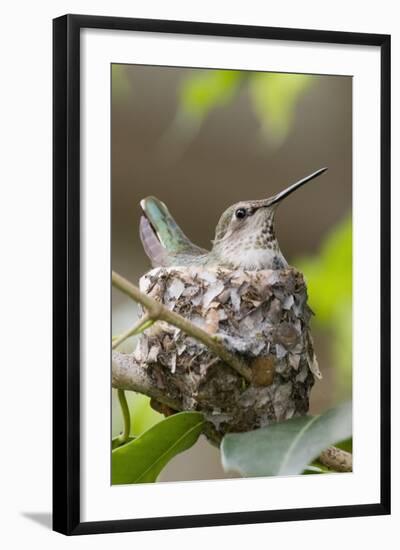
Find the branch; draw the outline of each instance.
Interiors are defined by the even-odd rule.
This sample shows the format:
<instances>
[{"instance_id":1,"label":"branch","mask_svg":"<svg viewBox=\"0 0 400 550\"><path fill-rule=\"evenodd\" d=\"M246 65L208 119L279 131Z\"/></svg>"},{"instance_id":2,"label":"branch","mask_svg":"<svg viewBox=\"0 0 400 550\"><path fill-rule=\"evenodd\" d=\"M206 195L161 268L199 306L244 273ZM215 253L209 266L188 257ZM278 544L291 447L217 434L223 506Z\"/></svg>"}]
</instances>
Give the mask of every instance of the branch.
<instances>
[{"instance_id":1,"label":"branch","mask_svg":"<svg viewBox=\"0 0 400 550\"><path fill-rule=\"evenodd\" d=\"M334 470L338 472L352 472L352 454L333 446L331 446L320 454L319 459L320 462L329 468Z\"/></svg>"},{"instance_id":2,"label":"branch","mask_svg":"<svg viewBox=\"0 0 400 550\"><path fill-rule=\"evenodd\" d=\"M112 386L117 389L133 391L146 395L151 398L153 398L175 410L182 410L182 403L180 399L175 396L168 395L165 388L159 388L150 376L149 371L136 361L133 355L112 351Z\"/></svg>"},{"instance_id":3,"label":"branch","mask_svg":"<svg viewBox=\"0 0 400 550\"><path fill-rule=\"evenodd\" d=\"M210 336L207 332L175 312L169 310L160 303L149 296L143 293L134 285L120 275L113 271L112 274L112 284L121 291L146 308L149 319L153 321L162 320L180 329L187 334L201 342L218 356L222 360L248 381L250 382L252 378L252 370L239 358L226 349L224 345L220 343L216 337Z\"/></svg>"}]
</instances>

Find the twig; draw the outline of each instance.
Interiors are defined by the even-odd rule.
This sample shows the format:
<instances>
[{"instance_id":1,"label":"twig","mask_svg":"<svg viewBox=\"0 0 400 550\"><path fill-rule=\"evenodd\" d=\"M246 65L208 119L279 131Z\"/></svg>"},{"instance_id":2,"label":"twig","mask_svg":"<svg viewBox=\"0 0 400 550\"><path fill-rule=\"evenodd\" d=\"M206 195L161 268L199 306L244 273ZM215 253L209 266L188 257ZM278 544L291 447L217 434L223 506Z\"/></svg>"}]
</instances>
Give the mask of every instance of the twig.
<instances>
[{"instance_id":1,"label":"twig","mask_svg":"<svg viewBox=\"0 0 400 550\"><path fill-rule=\"evenodd\" d=\"M320 462L329 468L334 470L338 472L352 472L352 454L333 446L331 446L320 454L319 459Z\"/></svg>"},{"instance_id":2,"label":"twig","mask_svg":"<svg viewBox=\"0 0 400 550\"><path fill-rule=\"evenodd\" d=\"M147 309L148 317L153 321L161 320L173 325L202 343L206 346L218 356L227 364L247 380L251 382L252 376L251 369L239 358L226 349L216 338L211 336L202 329L180 315L174 312L169 310L160 303L149 296L143 293L134 285L120 275L113 271L112 274L112 284L117 288L145 307Z\"/></svg>"},{"instance_id":3,"label":"twig","mask_svg":"<svg viewBox=\"0 0 400 550\"><path fill-rule=\"evenodd\" d=\"M130 434L131 424L130 417L130 413L126 397L124 390L118 389L117 392L119 402L121 409L123 420L123 424L124 428L122 433L119 437L119 441L121 445L128 441Z\"/></svg>"},{"instance_id":4,"label":"twig","mask_svg":"<svg viewBox=\"0 0 400 550\"><path fill-rule=\"evenodd\" d=\"M112 349L115 349L123 342L128 338L144 330L153 324L154 321L151 320L148 314L145 315L139 319L135 325L115 339L112 344Z\"/></svg>"}]
</instances>

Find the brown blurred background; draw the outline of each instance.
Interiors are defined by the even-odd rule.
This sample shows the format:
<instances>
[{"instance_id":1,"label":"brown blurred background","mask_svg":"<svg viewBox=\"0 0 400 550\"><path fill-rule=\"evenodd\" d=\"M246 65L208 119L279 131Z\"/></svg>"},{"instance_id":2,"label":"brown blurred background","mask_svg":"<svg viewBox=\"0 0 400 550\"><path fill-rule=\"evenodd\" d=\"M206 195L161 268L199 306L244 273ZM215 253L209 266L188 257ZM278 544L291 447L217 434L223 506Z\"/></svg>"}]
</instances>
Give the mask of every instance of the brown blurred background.
<instances>
[{"instance_id":1,"label":"brown blurred background","mask_svg":"<svg viewBox=\"0 0 400 550\"><path fill-rule=\"evenodd\" d=\"M332 233L351 214L352 132L352 82L350 77L314 75L298 81L291 75L270 75L269 79L259 73L239 73L212 75L213 71L195 69L126 65L112 65L112 268L134 282L151 267L139 240L140 199L152 194L163 200L191 240L202 247L209 248L219 216L231 204L240 200L264 198L273 194L295 181L324 166L328 166L328 172L287 199L279 208L276 220L276 231L283 254L293 264L305 257L312 258L311 265L317 265L321 248ZM332 334L337 338L343 323L331 330L328 323L318 325L318 310L310 295L312 307L316 310L314 336L316 351L324 378L316 384L312 392L311 413L321 412L352 391L350 382L344 387L337 379L344 375L336 366L336 356L331 344ZM162 474L161 480L209 479L224 477L217 450L201 439L194 448L175 458ZM136 306L118 291L112 290L113 335L131 327L136 317ZM150 409L146 399L131 397L134 427L139 432L159 419ZM113 432L117 434L121 427L118 407L113 403ZM130 340L123 349L128 351L136 344ZM351 270L351 262L342 269ZM328 285L326 292L336 292Z\"/></svg>"}]
</instances>

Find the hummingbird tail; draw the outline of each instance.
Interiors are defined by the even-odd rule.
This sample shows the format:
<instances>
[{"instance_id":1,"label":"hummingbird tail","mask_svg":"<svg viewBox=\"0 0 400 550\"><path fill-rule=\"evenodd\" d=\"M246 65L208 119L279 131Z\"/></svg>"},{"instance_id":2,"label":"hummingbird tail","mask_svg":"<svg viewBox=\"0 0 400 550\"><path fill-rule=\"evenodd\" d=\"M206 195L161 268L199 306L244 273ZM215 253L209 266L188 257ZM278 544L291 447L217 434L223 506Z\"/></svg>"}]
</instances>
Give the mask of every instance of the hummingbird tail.
<instances>
[{"instance_id":1,"label":"hummingbird tail","mask_svg":"<svg viewBox=\"0 0 400 550\"><path fill-rule=\"evenodd\" d=\"M139 229L140 237L142 244L146 254L149 258L153 267L166 266L167 262L166 253L151 225L145 216L141 216Z\"/></svg>"},{"instance_id":2,"label":"hummingbird tail","mask_svg":"<svg viewBox=\"0 0 400 550\"><path fill-rule=\"evenodd\" d=\"M165 204L155 197L147 197L140 202L144 215L140 223L140 234L144 249L154 266L161 266L174 265L178 257L203 255L206 251L193 244L183 232L174 219Z\"/></svg>"},{"instance_id":3,"label":"hummingbird tail","mask_svg":"<svg viewBox=\"0 0 400 550\"><path fill-rule=\"evenodd\" d=\"M144 214L157 236L159 241L166 250L171 253L175 253L180 251L182 240L188 240L170 213L166 205L155 197L150 196L141 201L141 206Z\"/></svg>"}]
</instances>

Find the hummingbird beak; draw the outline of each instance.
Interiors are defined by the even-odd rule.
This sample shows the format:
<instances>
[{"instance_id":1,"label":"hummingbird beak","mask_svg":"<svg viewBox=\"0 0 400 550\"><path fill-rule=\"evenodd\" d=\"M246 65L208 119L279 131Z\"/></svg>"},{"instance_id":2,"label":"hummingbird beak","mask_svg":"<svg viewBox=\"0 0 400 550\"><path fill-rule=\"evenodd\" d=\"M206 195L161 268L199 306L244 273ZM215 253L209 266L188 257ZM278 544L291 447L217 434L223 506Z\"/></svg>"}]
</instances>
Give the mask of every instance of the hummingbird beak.
<instances>
[{"instance_id":1,"label":"hummingbird beak","mask_svg":"<svg viewBox=\"0 0 400 550\"><path fill-rule=\"evenodd\" d=\"M287 188L270 198L265 201L266 202L265 206L270 206L274 205L278 203L308 182L325 172L328 169L325 167L320 169L313 173L298 181Z\"/></svg>"}]
</instances>

